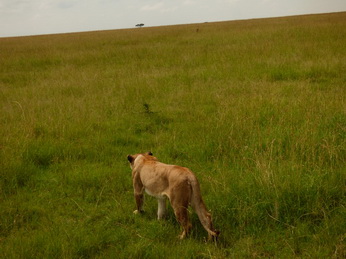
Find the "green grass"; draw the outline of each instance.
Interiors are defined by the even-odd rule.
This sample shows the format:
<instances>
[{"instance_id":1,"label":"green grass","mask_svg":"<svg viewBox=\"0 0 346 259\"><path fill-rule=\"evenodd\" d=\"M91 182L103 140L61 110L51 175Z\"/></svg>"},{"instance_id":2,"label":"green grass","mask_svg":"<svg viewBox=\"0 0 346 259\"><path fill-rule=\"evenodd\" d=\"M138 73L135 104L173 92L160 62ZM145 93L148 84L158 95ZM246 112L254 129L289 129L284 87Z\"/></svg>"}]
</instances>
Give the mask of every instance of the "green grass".
<instances>
[{"instance_id":1,"label":"green grass","mask_svg":"<svg viewBox=\"0 0 346 259\"><path fill-rule=\"evenodd\" d=\"M346 13L331 14L150 28L0 39L0 102L1 106L0 163L0 258L293 258L344 258L346 254L345 238L346 220L346 139ZM170 207L167 221L156 221L156 200L147 196L144 216L132 215L135 206L127 155L152 150L161 161L186 166L194 171L200 182L204 199L213 216L215 226L222 232L218 244L205 242L206 235L196 215L192 213L193 233L188 239L181 241L177 239L180 230Z\"/></svg>"}]
</instances>

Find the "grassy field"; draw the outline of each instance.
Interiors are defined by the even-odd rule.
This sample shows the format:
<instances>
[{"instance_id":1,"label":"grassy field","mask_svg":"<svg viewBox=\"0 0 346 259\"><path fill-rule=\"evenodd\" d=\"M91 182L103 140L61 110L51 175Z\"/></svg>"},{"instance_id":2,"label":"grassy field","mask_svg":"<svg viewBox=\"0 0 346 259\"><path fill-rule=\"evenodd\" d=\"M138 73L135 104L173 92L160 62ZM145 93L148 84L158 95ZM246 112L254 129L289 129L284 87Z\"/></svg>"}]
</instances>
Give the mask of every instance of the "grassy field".
<instances>
[{"instance_id":1,"label":"grassy field","mask_svg":"<svg viewBox=\"0 0 346 259\"><path fill-rule=\"evenodd\" d=\"M0 257L5 258L284 258L346 258L346 48L346 13L330 14L137 29L13 38L0 38ZM205 242L207 236L196 215L192 213L193 232L188 239L181 241L177 238L180 230L170 207L167 220L156 221L156 199L146 196L144 216L133 215L135 204L127 155L150 150L163 162L189 167L198 177L207 207L212 211L215 227L222 232L218 244Z\"/></svg>"}]
</instances>

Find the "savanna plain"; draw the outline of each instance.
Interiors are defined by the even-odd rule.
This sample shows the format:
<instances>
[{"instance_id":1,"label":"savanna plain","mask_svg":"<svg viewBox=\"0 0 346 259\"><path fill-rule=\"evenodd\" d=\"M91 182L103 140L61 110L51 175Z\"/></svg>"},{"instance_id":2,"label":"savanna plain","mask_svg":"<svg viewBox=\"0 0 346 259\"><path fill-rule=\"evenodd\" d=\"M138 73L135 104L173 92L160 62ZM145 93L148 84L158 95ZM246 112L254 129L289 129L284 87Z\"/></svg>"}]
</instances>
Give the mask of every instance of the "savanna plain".
<instances>
[{"instance_id":1,"label":"savanna plain","mask_svg":"<svg viewBox=\"0 0 346 259\"><path fill-rule=\"evenodd\" d=\"M346 12L340 13L148 28L11 38L0 38L0 258L346 258L346 167ZM222 232L217 243L205 241L207 236L196 215L191 211L192 233L186 240L178 240L180 227L170 206L166 220L156 221L156 199L146 195L143 215L134 215L135 204L131 176L127 155L151 150L162 162L189 167L199 180L204 201L212 214L215 227Z\"/></svg>"}]
</instances>

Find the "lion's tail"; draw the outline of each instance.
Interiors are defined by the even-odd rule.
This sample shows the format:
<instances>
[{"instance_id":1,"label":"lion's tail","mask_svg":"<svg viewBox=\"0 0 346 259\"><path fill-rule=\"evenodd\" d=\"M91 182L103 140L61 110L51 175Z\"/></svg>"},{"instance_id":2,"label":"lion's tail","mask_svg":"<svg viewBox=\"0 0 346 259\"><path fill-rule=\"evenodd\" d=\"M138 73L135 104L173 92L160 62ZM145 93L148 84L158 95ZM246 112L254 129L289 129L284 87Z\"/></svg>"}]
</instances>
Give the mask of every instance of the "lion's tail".
<instances>
[{"instance_id":1,"label":"lion's tail","mask_svg":"<svg viewBox=\"0 0 346 259\"><path fill-rule=\"evenodd\" d=\"M199 184L197 179L195 178L189 180L192 188L191 205L192 207L196 212L198 216L201 223L210 236L208 237L212 237L217 238L220 232L214 229L212 223L211 215L208 211L202 198Z\"/></svg>"}]
</instances>

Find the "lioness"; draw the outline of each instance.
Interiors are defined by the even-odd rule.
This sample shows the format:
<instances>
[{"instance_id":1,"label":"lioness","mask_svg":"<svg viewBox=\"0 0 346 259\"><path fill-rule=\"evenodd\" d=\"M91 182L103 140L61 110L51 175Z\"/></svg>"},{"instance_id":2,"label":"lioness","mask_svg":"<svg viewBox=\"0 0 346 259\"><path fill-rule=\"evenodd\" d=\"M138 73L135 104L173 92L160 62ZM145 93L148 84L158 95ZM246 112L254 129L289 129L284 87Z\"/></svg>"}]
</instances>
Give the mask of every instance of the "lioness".
<instances>
[{"instance_id":1,"label":"lioness","mask_svg":"<svg viewBox=\"0 0 346 259\"><path fill-rule=\"evenodd\" d=\"M207 210L201 196L199 183L195 175L188 169L183 167L161 163L151 152L132 155L127 156L132 172L132 177L134 190L134 194L137 208L133 213L142 213L143 197L144 190L150 195L158 198L158 211L157 213L158 219L162 219L166 211L166 199L168 198L178 221L182 225L183 230L179 237L182 239L187 236L191 228L191 224L188 215L188 207L190 204L196 212L203 226L208 233L209 240L212 238L217 238L219 234L212 226L211 214Z\"/></svg>"}]
</instances>

